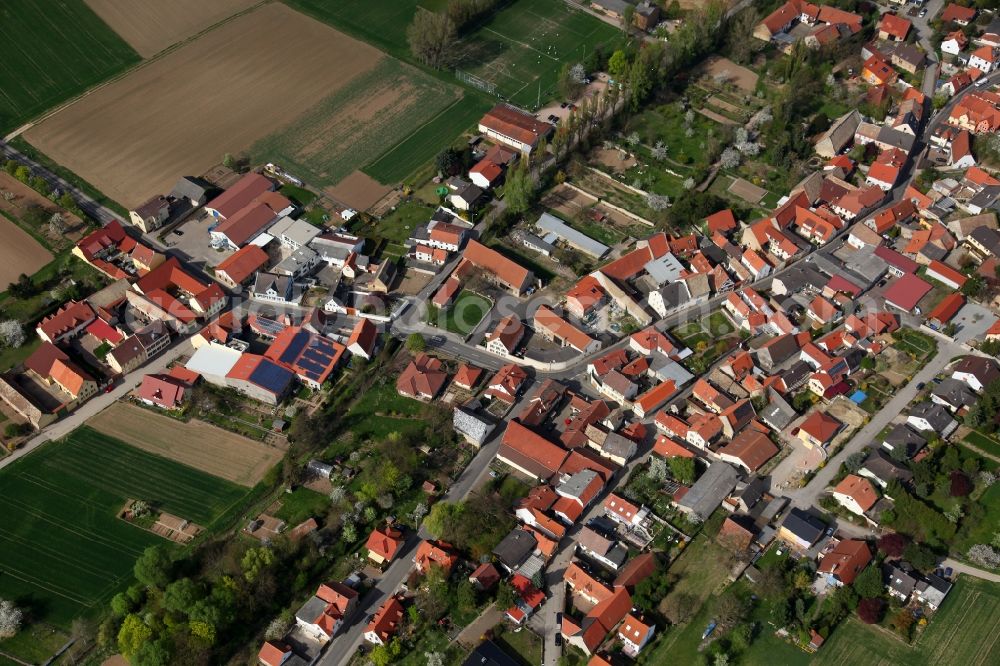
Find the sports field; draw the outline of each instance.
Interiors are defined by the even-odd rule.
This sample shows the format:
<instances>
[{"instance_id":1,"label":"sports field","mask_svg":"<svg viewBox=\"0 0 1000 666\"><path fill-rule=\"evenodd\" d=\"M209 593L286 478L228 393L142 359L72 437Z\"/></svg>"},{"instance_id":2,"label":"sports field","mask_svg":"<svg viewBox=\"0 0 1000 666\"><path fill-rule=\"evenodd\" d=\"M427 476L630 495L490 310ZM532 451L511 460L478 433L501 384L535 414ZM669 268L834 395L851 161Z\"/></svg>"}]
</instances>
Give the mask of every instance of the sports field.
<instances>
[{"instance_id":1,"label":"sports field","mask_svg":"<svg viewBox=\"0 0 1000 666\"><path fill-rule=\"evenodd\" d=\"M276 133L258 142L251 151L254 161L274 161L311 184L324 187L335 184L356 170L377 159L460 98L462 91L411 66L385 57L377 66L360 75ZM408 150L403 160L418 152L418 164L432 157L434 152Z\"/></svg>"},{"instance_id":2,"label":"sports field","mask_svg":"<svg viewBox=\"0 0 1000 666\"><path fill-rule=\"evenodd\" d=\"M139 56L81 0L4 0L0 5L0 135L122 70L139 60Z\"/></svg>"},{"instance_id":3,"label":"sports field","mask_svg":"<svg viewBox=\"0 0 1000 666\"><path fill-rule=\"evenodd\" d=\"M924 632L911 646L903 642L890 633L868 626L853 618L836 629L816 656L815 662L822 665L859 664L913 666L948 664L960 664L964 666L983 666L1000 663L1000 585L962 575L938 612L930 621Z\"/></svg>"},{"instance_id":4,"label":"sports field","mask_svg":"<svg viewBox=\"0 0 1000 666\"><path fill-rule=\"evenodd\" d=\"M76 616L93 614L131 581L132 564L145 547L165 542L160 538L115 518L127 498L141 498L161 509L208 526L243 497L245 489L196 470L134 448L84 427L1 470L0 486L3 490L5 517L0 523L0 597L14 599L35 620L66 628Z\"/></svg>"},{"instance_id":5,"label":"sports field","mask_svg":"<svg viewBox=\"0 0 1000 666\"><path fill-rule=\"evenodd\" d=\"M184 422L129 403L117 402L88 421L89 426L100 432L143 450L169 459L243 486L252 487L283 457L283 451L198 420Z\"/></svg>"},{"instance_id":6,"label":"sports field","mask_svg":"<svg viewBox=\"0 0 1000 666\"><path fill-rule=\"evenodd\" d=\"M534 110L557 95L558 76L563 65L581 62L596 46L601 45L608 51L621 40L621 30L584 12L570 9L565 0L515 0L495 14L488 22L462 41L459 68L496 85L496 94L515 104Z\"/></svg>"}]
</instances>

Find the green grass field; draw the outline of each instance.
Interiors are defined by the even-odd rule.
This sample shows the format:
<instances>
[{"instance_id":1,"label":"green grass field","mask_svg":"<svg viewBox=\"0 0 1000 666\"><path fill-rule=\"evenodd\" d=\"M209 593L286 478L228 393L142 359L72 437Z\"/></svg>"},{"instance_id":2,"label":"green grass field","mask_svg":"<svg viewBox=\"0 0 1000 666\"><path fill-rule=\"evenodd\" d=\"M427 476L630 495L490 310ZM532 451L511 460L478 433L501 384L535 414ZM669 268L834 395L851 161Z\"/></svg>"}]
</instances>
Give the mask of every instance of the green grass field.
<instances>
[{"instance_id":1,"label":"green grass field","mask_svg":"<svg viewBox=\"0 0 1000 666\"><path fill-rule=\"evenodd\" d=\"M960 664L964 666L979 666L1000 663L1000 585L962 576L956 584L938 612L930 621L924 632L911 646L889 634L863 624L855 618L837 628L816 656L815 663L835 665L862 663L869 664L893 664L912 666L947 664Z\"/></svg>"},{"instance_id":2,"label":"green grass field","mask_svg":"<svg viewBox=\"0 0 1000 666\"><path fill-rule=\"evenodd\" d=\"M138 62L140 57L115 33L89 9L83 0L5 0L0 6L0 134L15 128L20 124Z\"/></svg>"},{"instance_id":3,"label":"green grass field","mask_svg":"<svg viewBox=\"0 0 1000 666\"><path fill-rule=\"evenodd\" d=\"M440 0L346 0L285 0L286 4L320 20L331 24L343 31L372 44L401 59L409 59L410 55L406 35L406 30L419 6L435 10L445 3Z\"/></svg>"},{"instance_id":4,"label":"green grass field","mask_svg":"<svg viewBox=\"0 0 1000 666\"><path fill-rule=\"evenodd\" d=\"M424 423L415 417L419 416L423 408L421 402L399 395L396 391L394 378L387 378L384 384L372 386L350 409L344 417L342 425L344 431L350 430L354 435L357 442L367 439L383 439L393 432L408 433L417 433L423 431ZM340 451L329 455L340 455Z\"/></svg>"},{"instance_id":5,"label":"green grass field","mask_svg":"<svg viewBox=\"0 0 1000 666\"><path fill-rule=\"evenodd\" d=\"M461 43L463 54L458 68L497 85L497 94L515 104L533 109L557 95L558 76L564 64L575 64L584 60L587 53L600 46L610 50L621 41L621 30L583 12L573 10L562 0L514 0L494 15Z\"/></svg>"},{"instance_id":6,"label":"green grass field","mask_svg":"<svg viewBox=\"0 0 1000 666\"><path fill-rule=\"evenodd\" d=\"M376 160L403 141L459 98L462 90L388 57L371 71L356 78L349 84L308 111L296 121L257 143L251 150L254 161L276 161L312 184L323 186L335 184L354 171ZM383 108L372 118L363 112L366 101L394 94L398 91L407 91L392 104ZM414 162L419 164L431 158L441 147L437 147L432 153L406 154Z\"/></svg>"},{"instance_id":7,"label":"green grass field","mask_svg":"<svg viewBox=\"0 0 1000 666\"><path fill-rule=\"evenodd\" d=\"M468 335L482 320L492 306L490 300L472 291L463 290L456 298L453 304L444 314L444 326L447 330L463 336Z\"/></svg>"},{"instance_id":8,"label":"green grass field","mask_svg":"<svg viewBox=\"0 0 1000 666\"><path fill-rule=\"evenodd\" d=\"M466 93L462 97L430 119L402 141L391 148L362 169L367 174L381 183L388 184L406 180L444 148L451 144L460 133L474 127L485 112L491 108L491 104L484 97L471 93Z\"/></svg>"},{"instance_id":9,"label":"green grass field","mask_svg":"<svg viewBox=\"0 0 1000 666\"><path fill-rule=\"evenodd\" d=\"M161 538L115 518L128 498L144 499L156 507L208 527L246 494L245 489L207 474L139 450L83 427L58 442L50 443L0 472L0 479L7 516L0 527L0 597L11 599L27 610L33 620L67 628L75 617L92 614L132 580L132 563L148 545L168 543Z\"/></svg>"}]
</instances>

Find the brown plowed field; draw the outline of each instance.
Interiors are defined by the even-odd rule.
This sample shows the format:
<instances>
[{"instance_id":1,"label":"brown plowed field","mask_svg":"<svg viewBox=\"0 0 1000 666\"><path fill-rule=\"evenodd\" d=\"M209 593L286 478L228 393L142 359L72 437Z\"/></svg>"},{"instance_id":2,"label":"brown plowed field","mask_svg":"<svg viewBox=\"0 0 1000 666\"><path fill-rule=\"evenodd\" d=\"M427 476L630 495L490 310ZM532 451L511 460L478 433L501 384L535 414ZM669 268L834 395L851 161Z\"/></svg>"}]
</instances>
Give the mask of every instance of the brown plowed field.
<instances>
[{"instance_id":1,"label":"brown plowed field","mask_svg":"<svg viewBox=\"0 0 1000 666\"><path fill-rule=\"evenodd\" d=\"M98 414L86 423L94 429L143 450L172 460L244 486L251 487L261 480L266 472L283 457L282 451L198 420L192 420L186 423L151 411L133 404L118 402Z\"/></svg>"},{"instance_id":2,"label":"brown plowed field","mask_svg":"<svg viewBox=\"0 0 1000 666\"><path fill-rule=\"evenodd\" d=\"M81 99L31 129L25 137L55 161L65 165L129 209L155 194L169 191L181 175L199 175L220 161L222 155L248 149L254 142L297 119L301 114L377 65L385 57L377 50L276 2L239 17Z\"/></svg>"},{"instance_id":3,"label":"brown plowed field","mask_svg":"<svg viewBox=\"0 0 1000 666\"><path fill-rule=\"evenodd\" d=\"M85 0L86 4L142 57L147 58L174 44L195 34L261 1L257 0Z\"/></svg>"}]
</instances>

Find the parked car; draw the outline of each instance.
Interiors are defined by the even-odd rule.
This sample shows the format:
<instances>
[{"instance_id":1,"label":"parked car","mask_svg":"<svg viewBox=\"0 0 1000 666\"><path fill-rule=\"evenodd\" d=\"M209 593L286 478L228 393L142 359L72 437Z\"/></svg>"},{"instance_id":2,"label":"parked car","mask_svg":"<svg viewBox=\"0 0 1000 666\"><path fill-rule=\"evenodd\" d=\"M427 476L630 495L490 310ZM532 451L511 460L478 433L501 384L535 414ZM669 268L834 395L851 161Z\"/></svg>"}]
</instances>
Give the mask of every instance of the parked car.
<instances>
[{"instance_id":1,"label":"parked car","mask_svg":"<svg viewBox=\"0 0 1000 666\"><path fill-rule=\"evenodd\" d=\"M924 389L927 383L921 382L919 384L918 382L917 389L918 391Z\"/></svg>"},{"instance_id":2,"label":"parked car","mask_svg":"<svg viewBox=\"0 0 1000 666\"><path fill-rule=\"evenodd\" d=\"M945 570L944 575L945 573L945 578L951 578L953 574L953 568L948 566Z\"/></svg>"},{"instance_id":3,"label":"parked car","mask_svg":"<svg viewBox=\"0 0 1000 666\"><path fill-rule=\"evenodd\" d=\"M562 636L561 632L557 632L554 636L554 643L556 647L561 647L563 642Z\"/></svg>"},{"instance_id":4,"label":"parked car","mask_svg":"<svg viewBox=\"0 0 1000 666\"><path fill-rule=\"evenodd\" d=\"M919 13L919 17L923 18L924 17L927 15L928 11L926 8L922 8Z\"/></svg>"},{"instance_id":5,"label":"parked car","mask_svg":"<svg viewBox=\"0 0 1000 666\"><path fill-rule=\"evenodd\" d=\"M175 235L179 236L183 236L184 232L180 229L176 229L171 232Z\"/></svg>"}]
</instances>

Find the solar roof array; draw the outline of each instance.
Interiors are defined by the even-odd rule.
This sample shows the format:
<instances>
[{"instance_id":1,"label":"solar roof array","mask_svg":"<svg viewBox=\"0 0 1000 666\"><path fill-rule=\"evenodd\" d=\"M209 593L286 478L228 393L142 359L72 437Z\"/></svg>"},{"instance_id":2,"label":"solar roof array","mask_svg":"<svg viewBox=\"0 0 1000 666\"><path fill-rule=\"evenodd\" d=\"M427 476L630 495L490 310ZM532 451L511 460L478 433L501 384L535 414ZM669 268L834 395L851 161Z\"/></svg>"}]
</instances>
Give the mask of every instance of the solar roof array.
<instances>
[{"instance_id":1,"label":"solar roof array","mask_svg":"<svg viewBox=\"0 0 1000 666\"><path fill-rule=\"evenodd\" d=\"M295 376L291 372L280 366L266 359L262 359L250 375L249 380L253 383L277 394L282 393L293 380Z\"/></svg>"}]
</instances>

